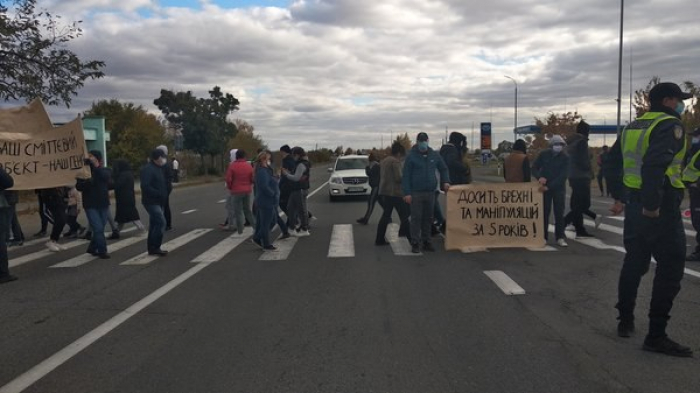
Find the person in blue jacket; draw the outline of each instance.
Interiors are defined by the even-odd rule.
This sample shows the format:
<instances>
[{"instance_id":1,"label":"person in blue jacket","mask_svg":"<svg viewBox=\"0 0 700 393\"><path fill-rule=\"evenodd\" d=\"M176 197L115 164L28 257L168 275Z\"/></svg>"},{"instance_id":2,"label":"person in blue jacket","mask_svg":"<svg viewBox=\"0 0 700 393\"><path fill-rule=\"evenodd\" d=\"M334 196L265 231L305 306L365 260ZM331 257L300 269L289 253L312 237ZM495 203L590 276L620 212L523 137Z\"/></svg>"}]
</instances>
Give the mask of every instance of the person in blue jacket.
<instances>
[{"instance_id":1,"label":"person in blue jacket","mask_svg":"<svg viewBox=\"0 0 700 393\"><path fill-rule=\"evenodd\" d=\"M444 192L449 189L450 179L447 167L440 155L429 146L429 137L424 131L417 135L417 143L411 150L404 163L402 182L402 188L405 202L410 205L411 215L410 227L412 252L419 253L421 244L424 251L436 251L431 242L431 226L433 222L433 215L435 200L435 191L440 183Z\"/></svg>"},{"instance_id":2,"label":"person in blue jacket","mask_svg":"<svg viewBox=\"0 0 700 393\"><path fill-rule=\"evenodd\" d=\"M536 159L533 165L533 174L540 184L544 193L544 228L545 240L548 236L549 216L553 206L555 222L555 236L558 247L567 247L568 245L566 241L564 213L565 208L566 186L569 162L569 158L564 150L566 143L560 135L554 135L549 141L550 148L543 150Z\"/></svg>"},{"instance_id":3,"label":"person in blue jacket","mask_svg":"<svg viewBox=\"0 0 700 393\"><path fill-rule=\"evenodd\" d=\"M270 242L270 232L277 210L279 204L280 194L279 185L273 174L271 166L271 155L269 151L263 151L258 156L256 162L256 167L254 176L255 186L256 222L255 230L253 238L253 242L266 251L275 251L276 247Z\"/></svg>"}]
</instances>

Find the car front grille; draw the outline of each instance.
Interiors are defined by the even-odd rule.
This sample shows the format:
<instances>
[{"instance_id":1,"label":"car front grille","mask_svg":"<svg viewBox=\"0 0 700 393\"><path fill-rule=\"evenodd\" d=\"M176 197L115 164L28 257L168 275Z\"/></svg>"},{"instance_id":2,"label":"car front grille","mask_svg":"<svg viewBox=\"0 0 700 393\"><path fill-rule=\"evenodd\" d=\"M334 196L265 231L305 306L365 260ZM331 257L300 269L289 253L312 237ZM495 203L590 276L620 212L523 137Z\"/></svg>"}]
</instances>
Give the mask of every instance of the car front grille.
<instances>
[{"instance_id":1,"label":"car front grille","mask_svg":"<svg viewBox=\"0 0 700 393\"><path fill-rule=\"evenodd\" d=\"M368 178L366 177L343 177L342 179L344 184L353 185L357 185L364 184L368 182Z\"/></svg>"}]
</instances>

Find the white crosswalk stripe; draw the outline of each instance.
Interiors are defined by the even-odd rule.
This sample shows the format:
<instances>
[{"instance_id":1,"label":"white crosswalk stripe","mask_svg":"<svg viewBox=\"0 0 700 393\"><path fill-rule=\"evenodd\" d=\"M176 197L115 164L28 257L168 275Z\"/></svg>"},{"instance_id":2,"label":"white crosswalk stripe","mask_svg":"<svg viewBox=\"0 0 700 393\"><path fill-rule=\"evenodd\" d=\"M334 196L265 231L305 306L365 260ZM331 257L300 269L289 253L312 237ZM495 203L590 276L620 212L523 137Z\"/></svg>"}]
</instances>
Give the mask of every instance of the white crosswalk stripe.
<instances>
[{"instance_id":1,"label":"white crosswalk stripe","mask_svg":"<svg viewBox=\"0 0 700 393\"><path fill-rule=\"evenodd\" d=\"M39 251L24 255L20 257L14 258L9 261L9 267L14 267L30 262L46 257L55 253L47 249L44 249ZM60 245L66 249L69 249L90 243L86 240L80 239L81 240L76 240Z\"/></svg>"},{"instance_id":2,"label":"white crosswalk stripe","mask_svg":"<svg viewBox=\"0 0 700 393\"><path fill-rule=\"evenodd\" d=\"M189 232L162 245L162 249L168 251L174 250L204 235L213 229L196 229ZM149 255L147 251L121 263L120 265L146 265L161 257L155 255Z\"/></svg>"},{"instance_id":3,"label":"white crosswalk stripe","mask_svg":"<svg viewBox=\"0 0 700 393\"><path fill-rule=\"evenodd\" d=\"M85 254L67 260L63 262L50 266L52 268L74 268L88 263L97 259L98 257L91 254ZM108 244L108 252L115 252L144 240L148 236L145 234L141 234L136 236L128 238L112 244Z\"/></svg>"},{"instance_id":4,"label":"white crosswalk stripe","mask_svg":"<svg viewBox=\"0 0 700 393\"><path fill-rule=\"evenodd\" d=\"M389 243L390 243L393 253L398 256L419 256L423 253L411 253L411 245L406 237L399 237L398 234L400 228L400 224L392 223L387 227L386 238Z\"/></svg>"},{"instance_id":5,"label":"white crosswalk stripe","mask_svg":"<svg viewBox=\"0 0 700 393\"><path fill-rule=\"evenodd\" d=\"M355 257L353 226L350 224L337 224L333 226L328 254L328 258L336 258Z\"/></svg>"},{"instance_id":6,"label":"white crosswalk stripe","mask_svg":"<svg viewBox=\"0 0 700 393\"><path fill-rule=\"evenodd\" d=\"M253 229L249 227L245 227L242 234L235 233L198 256L191 261L193 263L211 263L219 261L226 255L242 243L253 234Z\"/></svg>"},{"instance_id":7,"label":"white crosswalk stripe","mask_svg":"<svg viewBox=\"0 0 700 393\"><path fill-rule=\"evenodd\" d=\"M290 237L286 239L277 239L273 245L278 249L274 251L266 251L260 256L258 260L265 261L278 261L287 259L297 243L298 238L294 237Z\"/></svg>"}]
</instances>

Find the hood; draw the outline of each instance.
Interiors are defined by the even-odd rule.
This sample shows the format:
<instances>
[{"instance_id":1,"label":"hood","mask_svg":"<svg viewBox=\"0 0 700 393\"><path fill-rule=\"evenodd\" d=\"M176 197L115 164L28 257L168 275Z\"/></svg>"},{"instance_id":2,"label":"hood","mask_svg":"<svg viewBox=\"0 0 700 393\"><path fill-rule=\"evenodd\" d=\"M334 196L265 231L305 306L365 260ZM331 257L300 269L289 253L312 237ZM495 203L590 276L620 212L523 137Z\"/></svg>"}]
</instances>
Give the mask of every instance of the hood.
<instances>
[{"instance_id":1,"label":"hood","mask_svg":"<svg viewBox=\"0 0 700 393\"><path fill-rule=\"evenodd\" d=\"M331 176L342 177L367 177L367 175L365 171L365 169L350 169L346 170L334 171L331 175Z\"/></svg>"}]
</instances>

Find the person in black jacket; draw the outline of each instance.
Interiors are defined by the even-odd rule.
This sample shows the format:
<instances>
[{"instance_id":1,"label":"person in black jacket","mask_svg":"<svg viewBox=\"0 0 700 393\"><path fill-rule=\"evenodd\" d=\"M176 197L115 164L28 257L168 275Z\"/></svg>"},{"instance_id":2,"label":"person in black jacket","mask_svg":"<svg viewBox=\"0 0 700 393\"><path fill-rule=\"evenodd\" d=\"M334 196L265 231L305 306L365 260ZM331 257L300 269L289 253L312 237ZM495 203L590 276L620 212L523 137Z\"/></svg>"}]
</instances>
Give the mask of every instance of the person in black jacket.
<instances>
[{"instance_id":1,"label":"person in black jacket","mask_svg":"<svg viewBox=\"0 0 700 393\"><path fill-rule=\"evenodd\" d=\"M567 247L565 232L564 217L567 171L569 159L564 150L566 144L563 138L559 135L554 135L549 141L550 148L542 151L533 164L533 174L540 184L544 193L544 231L545 239L548 239L549 216L553 206L555 221L555 235L557 243L560 247Z\"/></svg>"},{"instance_id":2,"label":"person in black jacket","mask_svg":"<svg viewBox=\"0 0 700 393\"><path fill-rule=\"evenodd\" d=\"M441 147L440 151L440 155L448 168L451 185L470 184L472 181L472 176L470 167L464 162L463 157L467 150L466 137L462 134L458 132L452 132L449 136L448 142Z\"/></svg>"},{"instance_id":3,"label":"person in black jacket","mask_svg":"<svg viewBox=\"0 0 700 393\"><path fill-rule=\"evenodd\" d=\"M141 232L145 229L141 221L136 205L134 186L134 176L130 164L125 160L115 160L113 167L114 185L114 191L116 203L115 219L118 231L121 231L126 223L133 223Z\"/></svg>"},{"instance_id":4,"label":"person in black jacket","mask_svg":"<svg viewBox=\"0 0 700 393\"><path fill-rule=\"evenodd\" d=\"M359 218L357 222L364 225L367 225L377 201L378 201L379 186L380 180L380 168L379 163L374 153L370 153L369 158L369 165L365 169L371 189L370 196L369 196L367 209L363 217Z\"/></svg>"},{"instance_id":5,"label":"person in black jacket","mask_svg":"<svg viewBox=\"0 0 700 393\"><path fill-rule=\"evenodd\" d=\"M284 213L288 215L287 207L292 188L291 190L292 183L285 176L281 176L279 183L280 196L279 207ZM293 173L296 167L296 162L294 158L291 154L291 148L285 144L280 148L280 152L282 159L281 168Z\"/></svg>"},{"instance_id":6,"label":"person in black jacket","mask_svg":"<svg viewBox=\"0 0 700 393\"><path fill-rule=\"evenodd\" d=\"M103 167L102 154L99 150L91 150L86 165L90 166L91 177L88 179L78 179L76 183L76 189L82 192L82 202L89 225L92 232L87 252L103 259L111 258L107 251L107 245L104 233L104 229L108 220L110 201L109 194L109 190L111 182L111 171Z\"/></svg>"},{"instance_id":7,"label":"person in black jacket","mask_svg":"<svg viewBox=\"0 0 700 393\"><path fill-rule=\"evenodd\" d=\"M46 245L49 250L53 252L63 251L66 248L57 243L60 238L66 222L66 199L67 195L65 191L65 187L54 187L40 190L40 194L47 208L48 215L50 216L50 222L52 222L52 230L50 234L50 238Z\"/></svg>"},{"instance_id":8,"label":"person in black jacket","mask_svg":"<svg viewBox=\"0 0 700 393\"><path fill-rule=\"evenodd\" d=\"M5 198L4 191L14 186L14 179L0 166L0 284L1 284L17 280L16 276L10 274L9 269L9 264L6 239L9 228L10 216L10 209L9 204Z\"/></svg>"},{"instance_id":9,"label":"person in black jacket","mask_svg":"<svg viewBox=\"0 0 700 393\"><path fill-rule=\"evenodd\" d=\"M156 255L163 256L167 255L167 251L161 249L162 242L164 233L166 229L166 220L163 211L168 195L167 185L162 168L167 162L165 153L160 149L155 149L151 154L149 163L144 166L141 170L140 179L140 184L142 195L142 203L149 215L149 224L147 244L147 248L149 255Z\"/></svg>"},{"instance_id":10,"label":"person in black jacket","mask_svg":"<svg viewBox=\"0 0 700 393\"><path fill-rule=\"evenodd\" d=\"M163 213L166 221L166 225L165 230L168 231L172 230L172 218L171 211L169 203L169 197L173 189L173 184L174 174L171 165L167 160L168 150L167 146L161 145L156 148L160 150L165 154L165 163L161 167L166 182L167 194L166 199L163 205Z\"/></svg>"},{"instance_id":11,"label":"person in black jacket","mask_svg":"<svg viewBox=\"0 0 700 393\"><path fill-rule=\"evenodd\" d=\"M586 215L595 220L596 228L600 225L602 217L598 215L590 210L591 205L590 184L593 177L590 154L589 153L588 140L590 127L583 119L577 126L577 132L570 137L568 144L567 151L570 161L568 173L569 184L571 188L570 207L570 211L565 217L565 226L571 224L575 227L576 233L576 238L589 238L593 236L585 229L583 216Z\"/></svg>"}]
</instances>

